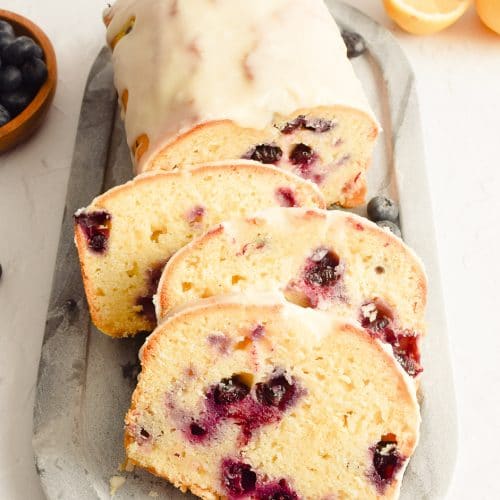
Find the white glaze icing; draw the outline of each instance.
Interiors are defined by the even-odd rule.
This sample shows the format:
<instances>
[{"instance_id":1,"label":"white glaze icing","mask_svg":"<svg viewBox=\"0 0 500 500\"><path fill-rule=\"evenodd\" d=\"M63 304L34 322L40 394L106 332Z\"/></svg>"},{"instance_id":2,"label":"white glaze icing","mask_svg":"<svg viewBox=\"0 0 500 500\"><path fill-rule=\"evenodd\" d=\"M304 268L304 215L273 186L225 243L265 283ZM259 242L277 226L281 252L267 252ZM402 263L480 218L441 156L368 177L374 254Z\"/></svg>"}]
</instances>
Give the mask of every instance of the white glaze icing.
<instances>
[{"instance_id":1,"label":"white glaze icing","mask_svg":"<svg viewBox=\"0 0 500 500\"><path fill-rule=\"evenodd\" d=\"M147 134L150 141L149 148L139 163L144 164L179 134L200 123L214 120L229 119L241 126L260 129L270 125L275 114L288 115L299 109L318 106L343 105L363 111L376 121L359 82L346 55L346 49L336 24L322 0L167 0L118 0L105 14L112 17L107 34L109 45L133 16L135 21L132 31L120 40L113 52L116 85L119 95L128 89L128 106L124 117L128 143L132 145L139 135Z\"/></svg>"}]
</instances>

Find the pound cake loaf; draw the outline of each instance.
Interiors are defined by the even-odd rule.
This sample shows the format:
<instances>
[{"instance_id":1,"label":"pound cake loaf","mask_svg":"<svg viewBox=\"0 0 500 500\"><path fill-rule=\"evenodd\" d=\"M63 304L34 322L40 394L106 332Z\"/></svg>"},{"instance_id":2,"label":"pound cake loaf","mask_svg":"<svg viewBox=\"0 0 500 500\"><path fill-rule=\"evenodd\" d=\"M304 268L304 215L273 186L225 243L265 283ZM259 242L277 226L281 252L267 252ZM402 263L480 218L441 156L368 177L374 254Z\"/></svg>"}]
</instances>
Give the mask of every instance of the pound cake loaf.
<instances>
[{"instance_id":1,"label":"pound cake loaf","mask_svg":"<svg viewBox=\"0 0 500 500\"><path fill-rule=\"evenodd\" d=\"M348 207L363 203L366 187L365 175L379 127L346 54L346 49L337 26L323 0L147 0L118 0L106 13L107 40L113 51L115 82L121 104L128 142L138 172L155 169L172 169L181 166L221 160L250 159L278 166L318 183L329 205L335 203Z\"/></svg>"},{"instance_id":2,"label":"pound cake loaf","mask_svg":"<svg viewBox=\"0 0 500 500\"><path fill-rule=\"evenodd\" d=\"M125 444L129 461L168 480L183 491L189 490L203 499L310 500L394 499L398 497L402 475L417 443L420 417L412 381L381 343L356 325L321 311L306 309L267 297L254 300L246 295L201 302L173 315L156 329L141 350L142 370L126 419Z\"/></svg>"},{"instance_id":3,"label":"pound cake loaf","mask_svg":"<svg viewBox=\"0 0 500 500\"><path fill-rule=\"evenodd\" d=\"M151 331L156 325L155 311L152 300L164 265L171 255L195 237L202 234L213 225L219 223L230 215L243 216L268 207L293 206L324 207L323 197L315 185L277 168L253 162L239 162L232 164L203 166L187 171L145 173L125 184L112 189L94 200L89 206L75 215L75 239L78 250L85 289L93 322L102 332L116 337L129 336L141 331Z\"/></svg>"},{"instance_id":4,"label":"pound cake loaf","mask_svg":"<svg viewBox=\"0 0 500 500\"><path fill-rule=\"evenodd\" d=\"M327 310L334 309L337 313L355 319L374 336L390 344L396 357L411 376L416 377L422 370L420 363L420 338L425 333L426 277L421 261L401 240L368 220L347 212L286 208L264 210L255 216L224 222L179 251L168 263L160 280L156 302L158 318L164 318L172 308L203 298L224 294L250 290L260 292L273 291L284 293L288 300L305 307Z\"/></svg>"}]
</instances>

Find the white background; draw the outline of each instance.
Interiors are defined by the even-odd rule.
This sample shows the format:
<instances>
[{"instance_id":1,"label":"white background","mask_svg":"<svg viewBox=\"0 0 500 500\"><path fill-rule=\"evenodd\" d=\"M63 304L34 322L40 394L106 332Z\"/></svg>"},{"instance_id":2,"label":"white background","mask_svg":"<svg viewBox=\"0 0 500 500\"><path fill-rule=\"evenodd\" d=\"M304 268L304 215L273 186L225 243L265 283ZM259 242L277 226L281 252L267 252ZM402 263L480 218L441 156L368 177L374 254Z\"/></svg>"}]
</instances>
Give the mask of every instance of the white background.
<instances>
[{"instance_id":1,"label":"white background","mask_svg":"<svg viewBox=\"0 0 500 500\"><path fill-rule=\"evenodd\" d=\"M406 52L415 70L420 100L427 164L434 210L458 401L460 429L459 453L455 477L448 498L482 500L500 498L500 317L500 222L500 37L486 30L475 16L473 9L453 27L438 35L422 38L404 34L387 19L380 0L349 0L356 6L393 31ZM30 142L11 153L0 156L0 262L4 270L0 283L0 499L35 500L44 498L34 469L31 445L32 415L36 375L74 140L81 99L88 70L103 42L104 30L99 18L106 2L99 0L71 1L65 0L2 0L2 8L19 12L41 25L54 43L59 63L59 83L54 105L44 126ZM448 439L445 428L442 439Z\"/></svg>"}]
</instances>

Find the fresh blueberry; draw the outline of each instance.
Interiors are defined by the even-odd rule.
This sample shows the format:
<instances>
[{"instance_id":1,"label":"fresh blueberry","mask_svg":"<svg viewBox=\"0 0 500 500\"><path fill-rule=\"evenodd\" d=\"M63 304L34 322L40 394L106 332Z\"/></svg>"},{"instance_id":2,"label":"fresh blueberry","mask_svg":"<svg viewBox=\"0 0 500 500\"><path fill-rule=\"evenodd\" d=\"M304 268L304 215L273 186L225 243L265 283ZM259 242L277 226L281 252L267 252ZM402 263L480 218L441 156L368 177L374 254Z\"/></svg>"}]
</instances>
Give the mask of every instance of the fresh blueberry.
<instances>
[{"instance_id":1,"label":"fresh blueberry","mask_svg":"<svg viewBox=\"0 0 500 500\"><path fill-rule=\"evenodd\" d=\"M27 36L20 36L5 47L2 53L4 61L12 65L20 66L29 59L36 57L43 59L43 52L39 45L31 38Z\"/></svg>"},{"instance_id":2,"label":"fresh blueberry","mask_svg":"<svg viewBox=\"0 0 500 500\"><path fill-rule=\"evenodd\" d=\"M381 228L390 230L391 232L399 238L402 238L402 234L400 229L396 224L391 221L388 221L384 220L382 221L377 221L376 224Z\"/></svg>"},{"instance_id":3,"label":"fresh blueberry","mask_svg":"<svg viewBox=\"0 0 500 500\"><path fill-rule=\"evenodd\" d=\"M0 92L10 92L16 90L21 86L23 79L22 73L17 67L13 66L5 66L2 68L0 68Z\"/></svg>"},{"instance_id":4,"label":"fresh blueberry","mask_svg":"<svg viewBox=\"0 0 500 500\"><path fill-rule=\"evenodd\" d=\"M359 56L363 54L366 50L366 44L364 39L357 33L345 30L342 33L342 37L347 48L347 54L348 58L354 58Z\"/></svg>"},{"instance_id":5,"label":"fresh blueberry","mask_svg":"<svg viewBox=\"0 0 500 500\"><path fill-rule=\"evenodd\" d=\"M6 32L0 32L0 55L1 55L6 47L12 43L15 39L12 35Z\"/></svg>"},{"instance_id":6,"label":"fresh blueberry","mask_svg":"<svg viewBox=\"0 0 500 500\"><path fill-rule=\"evenodd\" d=\"M6 92L0 95L0 103L8 110L10 114L14 117L21 113L29 104L33 98L31 91L22 88L11 92Z\"/></svg>"},{"instance_id":7,"label":"fresh blueberry","mask_svg":"<svg viewBox=\"0 0 500 500\"><path fill-rule=\"evenodd\" d=\"M23 64L21 69L22 73L22 77L25 84L35 89L39 89L46 80L48 75L47 67L44 61L37 57L33 57L35 58L30 59Z\"/></svg>"},{"instance_id":8,"label":"fresh blueberry","mask_svg":"<svg viewBox=\"0 0 500 500\"><path fill-rule=\"evenodd\" d=\"M397 204L392 200L384 196L376 196L370 200L367 207L367 211L369 219L376 222L379 221L390 221L396 223L399 215L399 210Z\"/></svg>"},{"instance_id":9,"label":"fresh blueberry","mask_svg":"<svg viewBox=\"0 0 500 500\"><path fill-rule=\"evenodd\" d=\"M15 35L15 33L13 28L11 24L4 20L0 20L0 33L5 33L10 34L13 38Z\"/></svg>"},{"instance_id":10,"label":"fresh blueberry","mask_svg":"<svg viewBox=\"0 0 500 500\"><path fill-rule=\"evenodd\" d=\"M7 109L3 106L0 103L0 128L11 120L11 116Z\"/></svg>"}]
</instances>

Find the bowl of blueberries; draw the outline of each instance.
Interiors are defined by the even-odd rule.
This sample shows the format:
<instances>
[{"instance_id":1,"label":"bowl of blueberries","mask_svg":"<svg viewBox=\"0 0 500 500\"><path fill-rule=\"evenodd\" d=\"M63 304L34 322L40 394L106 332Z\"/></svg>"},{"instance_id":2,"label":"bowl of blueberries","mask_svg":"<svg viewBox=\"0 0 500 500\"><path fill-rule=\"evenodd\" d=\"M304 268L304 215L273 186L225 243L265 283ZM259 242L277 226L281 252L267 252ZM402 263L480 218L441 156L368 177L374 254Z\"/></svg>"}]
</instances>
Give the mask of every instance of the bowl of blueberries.
<instances>
[{"instance_id":1,"label":"bowl of blueberries","mask_svg":"<svg viewBox=\"0 0 500 500\"><path fill-rule=\"evenodd\" d=\"M57 77L57 66L54 50L50 41L43 31L32 22L20 15L0 9L0 153L4 152L30 137L40 126L52 102L55 92Z\"/></svg>"}]
</instances>

